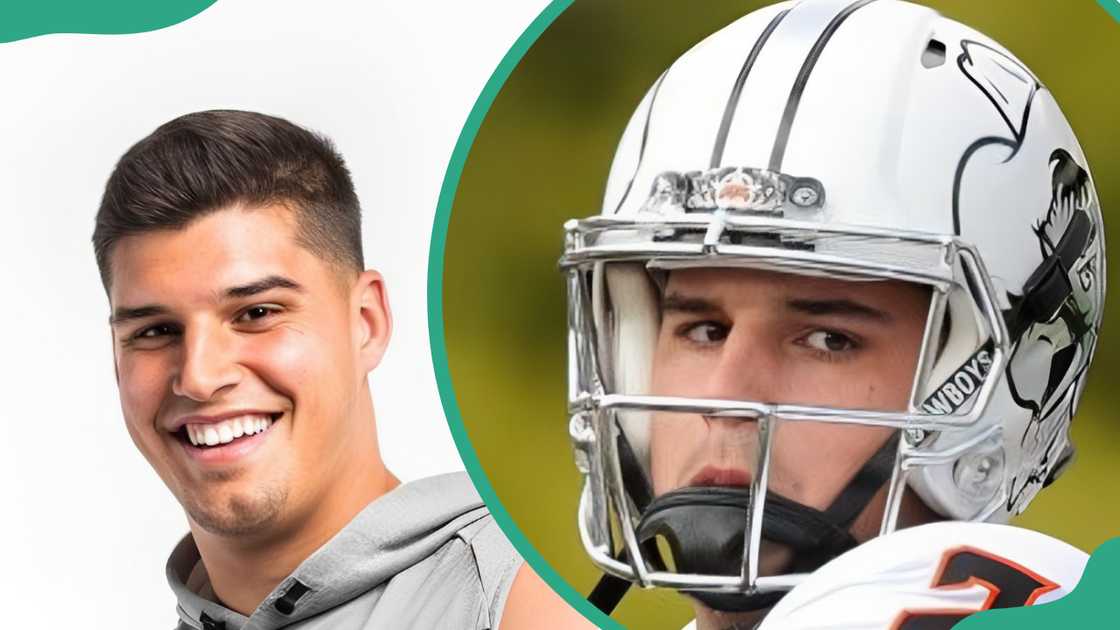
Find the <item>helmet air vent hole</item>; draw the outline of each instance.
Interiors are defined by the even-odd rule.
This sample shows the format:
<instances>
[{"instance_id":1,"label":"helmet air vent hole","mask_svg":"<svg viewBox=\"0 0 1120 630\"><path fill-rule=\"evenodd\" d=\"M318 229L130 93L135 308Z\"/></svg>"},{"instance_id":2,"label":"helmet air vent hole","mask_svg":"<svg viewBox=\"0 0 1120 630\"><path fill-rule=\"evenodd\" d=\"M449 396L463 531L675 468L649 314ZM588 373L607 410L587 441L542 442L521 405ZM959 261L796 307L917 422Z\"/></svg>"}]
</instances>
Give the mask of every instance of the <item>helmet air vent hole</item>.
<instances>
[{"instance_id":1,"label":"helmet air vent hole","mask_svg":"<svg viewBox=\"0 0 1120 630\"><path fill-rule=\"evenodd\" d=\"M930 39L925 49L922 54L921 61L922 65L926 68L935 68L944 64L946 60L946 47L944 43L935 39Z\"/></svg>"}]
</instances>

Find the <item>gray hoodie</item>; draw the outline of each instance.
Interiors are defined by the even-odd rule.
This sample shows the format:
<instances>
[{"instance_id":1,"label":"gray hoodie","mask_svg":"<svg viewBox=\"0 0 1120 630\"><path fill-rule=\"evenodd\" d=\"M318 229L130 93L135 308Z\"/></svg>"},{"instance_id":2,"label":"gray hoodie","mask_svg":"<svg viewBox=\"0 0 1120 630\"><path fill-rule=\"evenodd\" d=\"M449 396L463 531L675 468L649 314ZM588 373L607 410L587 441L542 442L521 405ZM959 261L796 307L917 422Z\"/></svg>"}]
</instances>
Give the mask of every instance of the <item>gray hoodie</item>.
<instances>
[{"instance_id":1,"label":"gray hoodie","mask_svg":"<svg viewBox=\"0 0 1120 630\"><path fill-rule=\"evenodd\" d=\"M522 562L488 512L465 473L453 473L404 484L369 504L341 531L309 557L275 588L248 618L217 603L193 538L189 534L177 545L167 564L167 578L178 599L179 630L268 630L288 627L297 630L399 628L497 629L510 586Z\"/></svg>"}]
</instances>

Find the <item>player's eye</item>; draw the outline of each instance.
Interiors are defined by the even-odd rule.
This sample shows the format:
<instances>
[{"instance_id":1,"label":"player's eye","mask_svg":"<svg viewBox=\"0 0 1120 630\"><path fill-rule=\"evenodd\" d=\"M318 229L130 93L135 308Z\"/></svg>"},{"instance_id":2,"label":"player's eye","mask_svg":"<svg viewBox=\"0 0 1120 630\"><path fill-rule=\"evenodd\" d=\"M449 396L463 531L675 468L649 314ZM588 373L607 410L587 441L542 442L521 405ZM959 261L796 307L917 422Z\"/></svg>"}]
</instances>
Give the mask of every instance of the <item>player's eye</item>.
<instances>
[{"instance_id":1,"label":"player's eye","mask_svg":"<svg viewBox=\"0 0 1120 630\"><path fill-rule=\"evenodd\" d=\"M176 325L168 323L160 323L142 328L124 339L123 344L129 347L148 349L160 347L169 341L173 339L179 334L179 330Z\"/></svg>"},{"instance_id":2,"label":"player's eye","mask_svg":"<svg viewBox=\"0 0 1120 630\"><path fill-rule=\"evenodd\" d=\"M254 305L242 311L238 316L235 321L239 323L254 323L265 319L279 312L281 307L274 305Z\"/></svg>"},{"instance_id":3,"label":"player's eye","mask_svg":"<svg viewBox=\"0 0 1120 630\"><path fill-rule=\"evenodd\" d=\"M727 338L730 328L723 324L711 321L703 321L689 324L683 327L680 334L688 340L694 343L702 345L709 345L721 342Z\"/></svg>"},{"instance_id":4,"label":"player's eye","mask_svg":"<svg viewBox=\"0 0 1120 630\"><path fill-rule=\"evenodd\" d=\"M136 334L132 335L132 339L150 339L163 335L170 334L171 330L171 326L164 324L157 324L154 326L148 326Z\"/></svg>"},{"instance_id":5,"label":"player's eye","mask_svg":"<svg viewBox=\"0 0 1120 630\"><path fill-rule=\"evenodd\" d=\"M812 349L823 353L834 354L848 352L857 348L858 346L855 340L844 334L833 331L825 330L816 330L804 337L804 344Z\"/></svg>"}]
</instances>

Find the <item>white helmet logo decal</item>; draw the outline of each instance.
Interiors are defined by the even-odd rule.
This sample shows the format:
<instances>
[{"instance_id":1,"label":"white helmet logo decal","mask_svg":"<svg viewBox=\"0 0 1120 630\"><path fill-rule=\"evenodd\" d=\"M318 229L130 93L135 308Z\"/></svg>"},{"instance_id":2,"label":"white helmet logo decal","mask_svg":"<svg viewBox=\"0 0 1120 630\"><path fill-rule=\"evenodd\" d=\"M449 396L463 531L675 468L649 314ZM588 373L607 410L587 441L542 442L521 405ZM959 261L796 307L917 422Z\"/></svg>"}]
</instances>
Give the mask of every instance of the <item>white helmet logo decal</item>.
<instances>
[{"instance_id":1,"label":"white helmet logo decal","mask_svg":"<svg viewBox=\"0 0 1120 630\"><path fill-rule=\"evenodd\" d=\"M1080 374L1070 374L1080 355L1087 351L1095 337L1095 319L1100 306L1095 286L1097 262L1097 228L1090 213L1095 203L1088 173L1078 165L1067 151L1058 148L1051 156L1052 198L1047 213L1034 227L1044 262L1025 284L1024 293L1017 305L1012 333L1017 342L1008 371L1012 396L1021 407L1031 410L1036 420L1048 417L1053 412L1051 403L1061 399ZM1048 371L1045 362L1025 360L1040 351L1051 355Z\"/></svg>"},{"instance_id":2,"label":"white helmet logo decal","mask_svg":"<svg viewBox=\"0 0 1120 630\"><path fill-rule=\"evenodd\" d=\"M962 181L972 159L985 152L984 169L1011 169L1017 178L1049 176L1049 199L1038 198L1039 217L1032 226L1008 225L1012 230L1029 227L1038 244L1037 266L1019 289L1018 280L1008 283L1010 310L1005 312L1012 346L1006 374L1011 401L1029 414L1021 434L1014 436L1023 455L1023 468L1012 474L1007 505L1009 512L1026 503L1071 453L1064 427L1068 427L1096 341L1103 301L1103 245L1100 230L1100 211L1089 173L1059 136L1028 132L1032 107L1042 107L1042 85L1026 68L1008 54L980 42L964 40L957 60L959 69L991 104L1007 131L979 137L965 151L958 164L953 189L953 220L956 233L969 238L971 231L962 234ZM988 148L1003 147L1011 152L994 162ZM965 220L974 222L982 215L970 201Z\"/></svg>"},{"instance_id":3,"label":"white helmet logo decal","mask_svg":"<svg viewBox=\"0 0 1120 630\"><path fill-rule=\"evenodd\" d=\"M1011 130L1017 144L1022 142L1025 131L1030 105L1039 86L1037 81L1026 68L1022 67L1018 62L1001 52L981 43L966 40L961 42L963 52L958 58L958 66L978 88L987 95Z\"/></svg>"}]
</instances>

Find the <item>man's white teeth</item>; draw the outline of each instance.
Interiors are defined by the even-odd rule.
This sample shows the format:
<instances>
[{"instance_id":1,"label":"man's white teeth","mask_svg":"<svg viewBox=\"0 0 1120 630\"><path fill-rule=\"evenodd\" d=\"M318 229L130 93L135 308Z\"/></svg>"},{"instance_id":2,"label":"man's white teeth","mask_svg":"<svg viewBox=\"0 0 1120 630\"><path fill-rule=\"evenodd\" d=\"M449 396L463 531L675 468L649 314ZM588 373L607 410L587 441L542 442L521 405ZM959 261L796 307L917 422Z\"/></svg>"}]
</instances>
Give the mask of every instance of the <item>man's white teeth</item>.
<instances>
[{"instance_id":1,"label":"man's white teeth","mask_svg":"<svg viewBox=\"0 0 1120 630\"><path fill-rule=\"evenodd\" d=\"M228 443L240 437L259 433L267 429L273 422L272 417L265 415L246 415L225 420L219 423L207 424L186 424L187 433L191 443L196 446L202 445L211 446Z\"/></svg>"}]
</instances>

